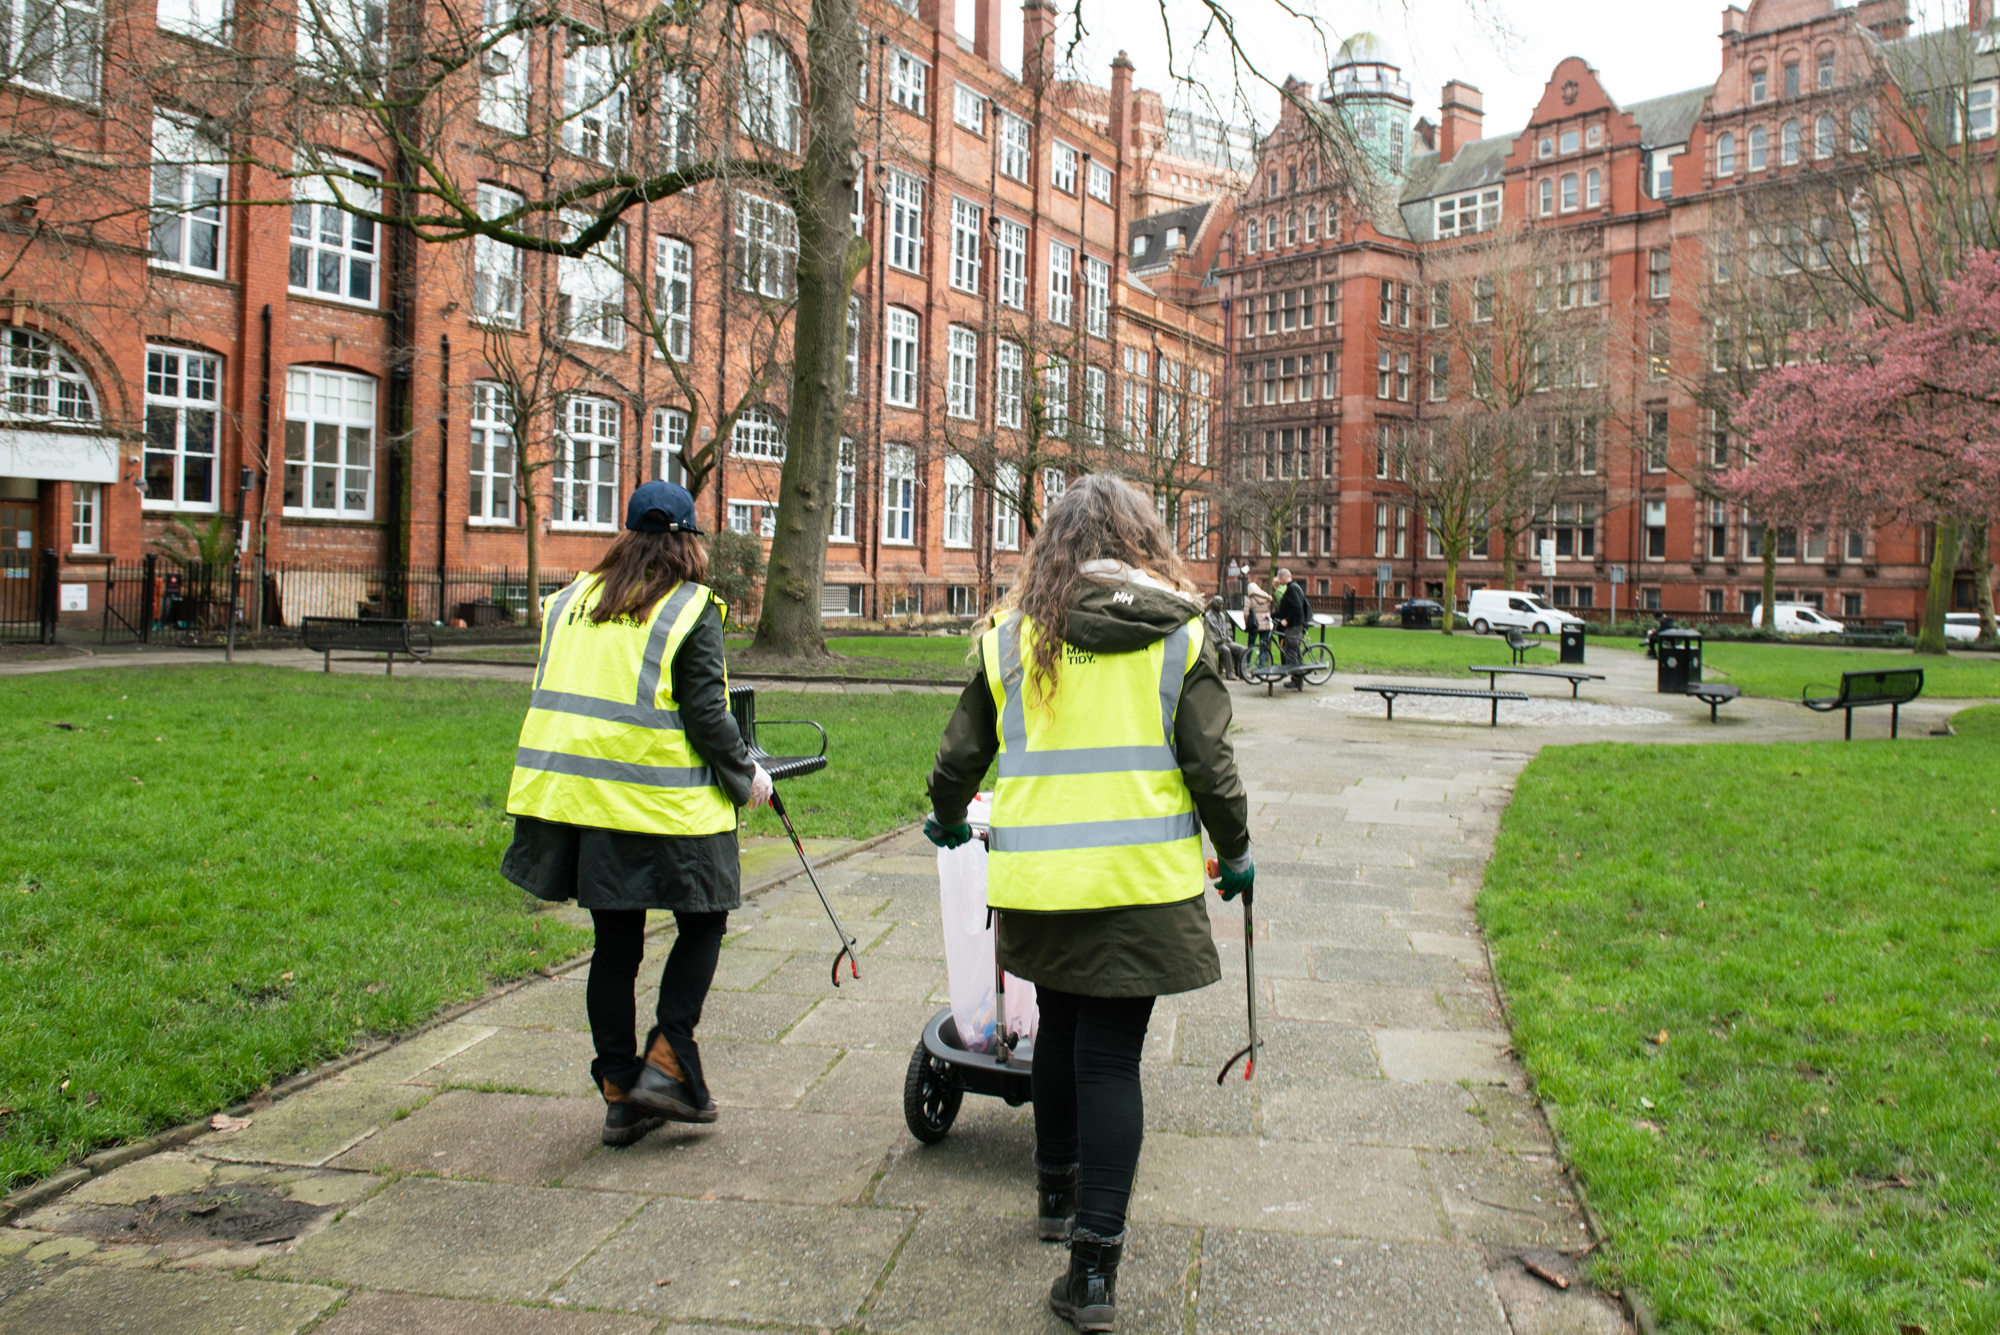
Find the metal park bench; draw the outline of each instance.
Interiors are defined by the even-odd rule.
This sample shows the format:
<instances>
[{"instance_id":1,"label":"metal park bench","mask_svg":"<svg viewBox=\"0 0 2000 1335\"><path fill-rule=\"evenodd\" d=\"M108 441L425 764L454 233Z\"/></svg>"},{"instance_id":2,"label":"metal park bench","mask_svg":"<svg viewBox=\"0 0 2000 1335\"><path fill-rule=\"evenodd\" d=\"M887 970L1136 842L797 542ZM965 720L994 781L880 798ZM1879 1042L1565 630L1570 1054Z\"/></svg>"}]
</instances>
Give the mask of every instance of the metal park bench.
<instances>
[{"instance_id":1,"label":"metal park bench","mask_svg":"<svg viewBox=\"0 0 2000 1335\"><path fill-rule=\"evenodd\" d=\"M1729 684L1700 682L1691 684L1687 687L1687 694L1704 702L1711 708L1711 723L1717 722L1717 706L1737 699L1741 693L1740 688Z\"/></svg>"},{"instance_id":2,"label":"metal park bench","mask_svg":"<svg viewBox=\"0 0 2000 1335\"><path fill-rule=\"evenodd\" d=\"M1879 671L1844 672L1838 694L1813 696L1814 685L1804 687L1801 704L1817 712L1845 711L1845 739L1852 740L1852 713L1855 708L1888 705L1892 710L1892 739L1898 736L1900 704L1911 702L1921 694L1925 672L1921 669L1908 668Z\"/></svg>"},{"instance_id":3,"label":"metal park bench","mask_svg":"<svg viewBox=\"0 0 2000 1335\"><path fill-rule=\"evenodd\" d=\"M1513 663L1518 666L1524 663L1526 653L1535 648L1543 647L1543 641L1527 641L1518 627L1507 630L1506 642L1513 655Z\"/></svg>"},{"instance_id":4,"label":"metal park bench","mask_svg":"<svg viewBox=\"0 0 2000 1335\"><path fill-rule=\"evenodd\" d=\"M820 746L817 754L780 756L766 751L759 742L754 687L734 686L729 689L729 706L752 760L761 765L774 781L799 777L816 772L826 767L827 734L822 726L810 720L761 720L765 726L811 726L820 736Z\"/></svg>"},{"instance_id":5,"label":"metal park bench","mask_svg":"<svg viewBox=\"0 0 2000 1335\"><path fill-rule=\"evenodd\" d=\"M420 663L432 653L432 639L428 630L419 623L405 620L360 618L313 617L302 617L301 628L305 648L323 654L323 671L330 673L331 655L335 651L386 655L385 675L392 675L394 659L400 653Z\"/></svg>"},{"instance_id":6,"label":"metal park bench","mask_svg":"<svg viewBox=\"0 0 2000 1335\"><path fill-rule=\"evenodd\" d=\"M1567 680L1571 684L1573 699L1577 698L1581 680L1607 680L1604 675L1559 668L1487 665L1469 665L1467 671L1474 673L1483 673L1489 676L1489 689L1495 687L1497 675L1520 675Z\"/></svg>"},{"instance_id":7,"label":"metal park bench","mask_svg":"<svg viewBox=\"0 0 2000 1335\"><path fill-rule=\"evenodd\" d=\"M1392 721L1395 700L1399 695L1487 700L1491 702L1490 726L1497 727L1497 706L1500 701L1526 702L1531 698L1522 693L1480 689L1409 686L1377 683L1354 686L1355 691L1377 693L1383 697L1387 705L1387 718Z\"/></svg>"}]
</instances>

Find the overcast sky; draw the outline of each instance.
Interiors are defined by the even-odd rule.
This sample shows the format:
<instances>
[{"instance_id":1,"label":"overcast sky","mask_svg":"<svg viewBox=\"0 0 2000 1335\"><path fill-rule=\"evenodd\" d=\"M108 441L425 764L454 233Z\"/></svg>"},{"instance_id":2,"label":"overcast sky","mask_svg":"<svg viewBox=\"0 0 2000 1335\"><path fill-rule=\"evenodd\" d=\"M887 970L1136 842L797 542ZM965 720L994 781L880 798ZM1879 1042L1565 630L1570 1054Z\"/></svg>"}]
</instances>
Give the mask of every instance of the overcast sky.
<instances>
[{"instance_id":1,"label":"overcast sky","mask_svg":"<svg viewBox=\"0 0 2000 1335\"><path fill-rule=\"evenodd\" d=\"M1372 0L1291 0L1290 8L1315 16L1332 43L1366 30L1381 38L1398 58L1412 87L1415 113L1436 120L1441 85L1450 78L1465 78L1484 92L1486 134L1512 133L1523 127L1557 61L1576 54L1593 66L1620 105L1712 83L1720 69L1721 0ZM1219 37L1209 39L1213 51L1202 57L1189 50L1200 35L1208 13L1199 0L1082 0L1084 16L1095 30L1078 51L1076 75L1108 83L1110 58L1124 48L1136 66L1136 82L1185 103L1196 95L1168 87L1168 34L1154 5L1163 2L1172 20L1175 68L1200 75L1211 96L1226 109L1229 69ZM1311 25L1283 12L1277 0L1225 0L1248 54L1268 76L1323 80L1327 63ZM1911 0L1919 22L1949 6L1962 19L1964 0ZM1019 51L1020 10L1004 0L1009 52ZM1254 89L1256 108L1267 124L1277 101L1268 89ZM958 0L968 30L972 0Z\"/></svg>"}]
</instances>

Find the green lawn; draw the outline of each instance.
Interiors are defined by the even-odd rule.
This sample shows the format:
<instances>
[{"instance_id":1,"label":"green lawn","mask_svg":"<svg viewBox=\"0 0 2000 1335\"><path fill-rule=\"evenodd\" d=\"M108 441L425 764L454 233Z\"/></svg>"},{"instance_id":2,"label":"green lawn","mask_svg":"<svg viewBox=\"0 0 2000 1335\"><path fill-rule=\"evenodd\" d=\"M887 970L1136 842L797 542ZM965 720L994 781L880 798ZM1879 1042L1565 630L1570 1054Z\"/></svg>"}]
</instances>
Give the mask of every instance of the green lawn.
<instances>
[{"instance_id":1,"label":"green lawn","mask_svg":"<svg viewBox=\"0 0 2000 1335\"><path fill-rule=\"evenodd\" d=\"M209 1112L372 1034L409 1029L441 1007L584 948L587 935L545 916L496 873L510 830L503 801L528 683L319 675L279 669L159 668L69 672L0 679L0 771L9 800L0 822L0 1189L52 1171L80 1154ZM760 714L820 719L832 733L832 769L785 787L802 835L858 838L922 814L924 777L952 700L902 691L868 696L761 694ZM763 811L748 824L752 833L782 833Z\"/></svg>"},{"instance_id":2,"label":"green lawn","mask_svg":"<svg viewBox=\"0 0 2000 1335\"><path fill-rule=\"evenodd\" d=\"M1474 664L1509 664L1512 656L1502 635L1478 635L1465 629L1448 636L1436 631L1407 631L1389 628L1345 627L1327 630L1324 642L1334 651L1337 670L1345 673L1415 675L1466 676L1465 667ZM1556 666L1559 656L1556 636L1536 637L1545 647L1530 651L1526 661L1530 664ZM1318 639L1316 630L1307 637L1309 643Z\"/></svg>"},{"instance_id":3,"label":"green lawn","mask_svg":"<svg viewBox=\"0 0 2000 1335\"><path fill-rule=\"evenodd\" d=\"M1808 683L1838 689L1841 672L1914 667L1925 670L1925 697L1970 698L2000 696L2000 656L1989 654L1962 654L1943 657L1916 654L1912 651L1852 649L1798 644L1711 641L1703 647L1703 678L1730 682L1748 694L1797 700Z\"/></svg>"},{"instance_id":4,"label":"green lawn","mask_svg":"<svg viewBox=\"0 0 2000 1335\"><path fill-rule=\"evenodd\" d=\"M1546 749L1526 770L1505 820L1479 902L1520 1051L1609 1235L1598 1262L1605 1282L1639 1284L1670 1331L1985 1332L2000 1329L2000 1269L1991 1242L2000 1225L2000 843L2000 746L1968 736L1946 741L1680 747L1600 745Z\"/></svg>"}]
</instances>

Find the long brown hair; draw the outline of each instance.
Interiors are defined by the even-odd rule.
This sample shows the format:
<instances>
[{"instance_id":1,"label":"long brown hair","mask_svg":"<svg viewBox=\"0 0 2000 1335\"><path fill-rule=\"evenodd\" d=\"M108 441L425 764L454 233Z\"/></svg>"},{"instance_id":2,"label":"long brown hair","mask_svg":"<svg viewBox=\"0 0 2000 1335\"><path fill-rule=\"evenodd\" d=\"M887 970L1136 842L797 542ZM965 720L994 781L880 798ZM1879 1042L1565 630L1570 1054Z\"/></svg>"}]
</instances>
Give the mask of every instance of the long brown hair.
<instances>
[{"instance_id":1,"label":"long brown hair","mask_svg":"<svg viewBox=\"0 0 2000 1335\"><path fill-rule=\"evenodd\" d=\"M1192 592L1194 585L1150 501L1129 481L1109 474L1091 474L1071 483L1064 495L1049 507L1015 583L1001 607L1022 613L1039 628L1032 650L1040 701L1052 697L1059 670L1069 607L1084 563L1107 558L1140 569L1181 592Z\"/></svg>"},{"instance_id":2,"label":"long brown hair","mask_svg":"<svg viewBox=\"0 0 2000 1335\"><path fill-rule=\"evenodd\" d=\"M644 619L658 602L683 580L704 581L708 570L708 556L698 536L686 533L648 533L626 530L619 534L592 573L603 578L599 596L588 618L597 625L621 617Z\"/></svg>"}]
</instances>

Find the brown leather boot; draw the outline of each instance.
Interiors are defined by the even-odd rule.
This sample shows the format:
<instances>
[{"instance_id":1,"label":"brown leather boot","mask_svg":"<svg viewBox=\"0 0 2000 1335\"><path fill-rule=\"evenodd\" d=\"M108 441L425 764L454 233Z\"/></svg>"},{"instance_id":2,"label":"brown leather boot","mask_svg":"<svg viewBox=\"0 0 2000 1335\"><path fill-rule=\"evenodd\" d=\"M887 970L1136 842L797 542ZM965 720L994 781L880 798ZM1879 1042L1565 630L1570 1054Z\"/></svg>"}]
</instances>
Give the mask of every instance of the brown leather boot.
<instances>
[{"instance_id":1,"label":"brown leather boot","mask_svg":"<svg viewBox=\"0 0 2000 1335\"><path fill-rule=\"evenodd\" d=\"M686 1072L664 1036L656 1036L651 1045L637 1085L626 1095L630 1102L673 1121L704 1124L717 1121L718 1111L712 1100L696 1094L687 1082Z\"/></svg>"}]
</instances>

